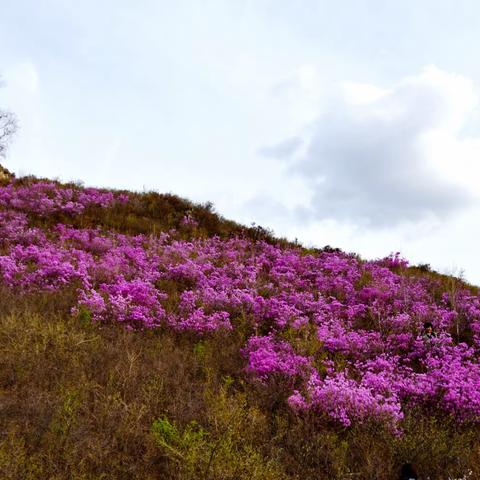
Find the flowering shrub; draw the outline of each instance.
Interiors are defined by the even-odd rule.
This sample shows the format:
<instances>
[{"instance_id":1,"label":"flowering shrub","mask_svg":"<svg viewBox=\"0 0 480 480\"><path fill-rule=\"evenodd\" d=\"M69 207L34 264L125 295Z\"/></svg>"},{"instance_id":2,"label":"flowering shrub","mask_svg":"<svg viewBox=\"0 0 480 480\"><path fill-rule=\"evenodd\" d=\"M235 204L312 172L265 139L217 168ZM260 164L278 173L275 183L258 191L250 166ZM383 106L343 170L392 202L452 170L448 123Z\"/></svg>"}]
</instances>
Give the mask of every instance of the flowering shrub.
<instances>
[{"instance_id":1,"label":"flowering shrub","mask_svg":"<svg viewBox=\"0 0 480 480\"><path fill-rule=\"evenodd\" d=\"M85 208L91 205L95 205L107 208L116 202L123 203L128 202L128 197L124 194L120 194L116 196L111 192L107 192L92 188L84 189L62 188L51 182L39 182L26 186L18 186L14 182L4 186L0 186L0 205L7 208L43 216L50 215L54 213L61 212L72 215L77 215L83 212Z\"/></svg>"},{"instance_id":2,"label":"flowering shrub","mask_svg":"<svg viewBox=\"0 0 480 480\"><path fill-rule=\"evenodd\" d=\"M119 322L128 328L149 329L160 326L201 336L238 329L245 335L242 353L248 378L259 379L263 385L278 376L292 380L283 383L291 407L298 412L309 410L328 417L343 427L373 419L384 422L396 430L408 408L419 407L449 415L459 422L480 422L480 298L477 292L463 285L452 293L432 276L409 270L408 263L397 254L375 261L362 261L355 256L336 251L307 254L298 248L288 248L242 238L223 240L216 238L183 240L177 231L162 232L157 236L123 234L98 228L78 228L60 223L49 229L39 227L38 218L60 213L76 217L92 204L107 209L117 204L128 202L128 196L93 189L63 188L48 182L38 182L27 187L12 183L0 188L0 282L6 287L21 293L76 289L77 301L71 306L73 315L85 309L95 321ZM420 337L424 321L433 322L439 336L427 342ZM185 227L196 227L196 220L187 215L180 223Z\"/></svg>"},{"instance_id":3,"label":"flowering shrub","mask_svg":"<svg viewBox=\"0 0 480 480\"><path fill-rule=\"evenodd\" d=\"M135 326L140 326L148 328L159 326L165 315L165 311L161 305L160 301L165 298L165 294L160 293L153 285L139 279L128 281L120 276L115 283L105 284L101 284L98 291L92 289L80 291L79 305L87 308L92 313L94 320L112 320L122 322L130 327Z\"/></svg>"},{"instance_id":4,"label":"flowering shrub","mask_svg":"<svg viewBox=\"0 0 480 480\"><path fill-rule=\"evenodd\" d=\"M290 343L283 341L277 341L271 335L259 337L255 336L249 339L246 347L243 352L248 357L248 364L247 371L253 374L263 381L273 374L280 374L288 377L292 377L301 374L304 369L309 365L309 360L302 356L295 354Z\"/></svg>"},{"instance_id":5,"label":"flowering shrub","mask_svg":"<svg viewBox=\"0 0 480 480\"><path fill-rule=\"evenodd\" d=\"M307 395L303 396L297 390L289 399L289 403L294 409L301 410L311 409L324 414L337 421L346 428L354 422L362 423L371 418L387 422L395 431L399 422L403 417L400 403L395 395L377 393L366 385L347 377L346 372L340 372L332 376L328 376L322 381L314 371L307 384Z\"/></svg>"}]
</instances>

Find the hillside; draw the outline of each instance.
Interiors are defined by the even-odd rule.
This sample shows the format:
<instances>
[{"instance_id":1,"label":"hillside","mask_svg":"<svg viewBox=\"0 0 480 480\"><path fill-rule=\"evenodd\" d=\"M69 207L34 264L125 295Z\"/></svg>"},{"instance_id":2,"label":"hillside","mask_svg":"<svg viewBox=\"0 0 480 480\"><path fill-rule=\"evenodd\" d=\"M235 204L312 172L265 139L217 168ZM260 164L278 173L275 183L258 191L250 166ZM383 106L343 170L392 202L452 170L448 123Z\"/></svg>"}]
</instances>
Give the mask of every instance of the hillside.
<instances>
[{"instance_id":1,"label":"hillside","mask_svg":"<svg viewBox=\"0 0 480 480\"><path fill-rule=\"evenodd\" d=\"M457 278L434 273L426 266L412 266L397 254L371 262L333 248L309 249L276 237L263 227L245 227L216 215L211 205L198 205L170 194L102 190L30 177L17 179L7 174L0 178L0 473L2 479L395 479L402 463L413 462L423 478L480 478L480 297L478 289ZM422 337L425 321L434 324L434 338Z\"/></svg>"}]
</instances>

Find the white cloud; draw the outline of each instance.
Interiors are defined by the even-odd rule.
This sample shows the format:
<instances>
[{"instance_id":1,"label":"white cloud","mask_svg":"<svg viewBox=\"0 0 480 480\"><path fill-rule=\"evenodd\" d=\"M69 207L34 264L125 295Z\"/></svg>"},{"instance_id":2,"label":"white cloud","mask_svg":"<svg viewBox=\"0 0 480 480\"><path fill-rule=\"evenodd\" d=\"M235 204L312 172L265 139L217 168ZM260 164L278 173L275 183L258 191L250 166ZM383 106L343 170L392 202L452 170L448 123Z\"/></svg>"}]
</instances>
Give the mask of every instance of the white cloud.
<instances>
[{"instance_id":1,"label":"white cloud","mask_svg":"<svg viewBox=\"0 0 480 480\"><path fill-rule=\"evenodd\" d=\"M479 156L480 150L480 137L466 137L462 131L477 110L478 94L472 81L462 76L449 73L429 65L420 74L407 77L387 89L367 84L341 83L318 106L319 117L314 122L306 126L299 135L304 138L303 152L299 155L291 150L299 142L290 139L262 150L270 155L278 153L280 158L290 154L292 161L289 173L298 175L306 181L313 194L310 220L334 219L356 224L379 226L389 226L433 217L442 219L474 203L476 199L474 188L480 178Z\"/></svg>"}]
</instances>

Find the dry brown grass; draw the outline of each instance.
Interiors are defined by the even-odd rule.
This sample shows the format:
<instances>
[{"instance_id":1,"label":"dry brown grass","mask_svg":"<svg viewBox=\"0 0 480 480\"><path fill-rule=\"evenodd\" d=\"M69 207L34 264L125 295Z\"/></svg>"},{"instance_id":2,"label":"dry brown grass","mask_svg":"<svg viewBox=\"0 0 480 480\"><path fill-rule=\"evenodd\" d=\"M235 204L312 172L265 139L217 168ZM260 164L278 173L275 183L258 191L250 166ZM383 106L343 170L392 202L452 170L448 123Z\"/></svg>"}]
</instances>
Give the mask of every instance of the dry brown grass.
<instances>
[{"instance_id":1,"label":"dry brown grass","mask_svg":"<svg viewBox=\"0 0 480 480\"><path fill-rule=\"evenodd\" d=\"M223 337L213 337L200 343L196 338L181 337L160 330L153 332L129 332L118 326L95 325L69 317L58 299L50 298L53 305L37 305L32 297L21 301L4 293L1 306L0 354L2 359L0 371L0 477L13 479L32 478L197 478L198 471L182 470L175 459L170 458L168 449L161 448L151 431L156 419L166 418L182 432L195 421L209 432L209 442L199 451L198 468L205 468L211 456L207 478L241 478L237 473L225 476L231 468L244 471L249 465L238 466L243 462L256 460L255 468L263 468L265 475L251 474L254 478L273 478L268 472L276 470L256 438L261 436L248 431L247 425L258 425L263 417L256 409L245 404L245 395L229 386L224 373L226 369L236 374L240 368L238 346L231 340L226 346ZM222 460L237 433L244 442L230 460L227 468ZM226 420L231 411L235 411L235 418ZM223 454L212 454L212 448Z\"/></svg>"}]
</instances>

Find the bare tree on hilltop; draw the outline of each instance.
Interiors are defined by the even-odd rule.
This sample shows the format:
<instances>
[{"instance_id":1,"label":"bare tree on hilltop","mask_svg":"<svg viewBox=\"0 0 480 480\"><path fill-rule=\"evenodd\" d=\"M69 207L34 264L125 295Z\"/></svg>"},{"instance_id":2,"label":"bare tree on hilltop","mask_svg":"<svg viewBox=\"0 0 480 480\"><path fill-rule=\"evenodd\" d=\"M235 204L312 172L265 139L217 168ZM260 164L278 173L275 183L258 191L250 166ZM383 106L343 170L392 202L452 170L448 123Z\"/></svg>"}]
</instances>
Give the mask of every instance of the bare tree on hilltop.
<instances>
[{"instance_id":1,"label":"bare tree on hilltop","mask_svg":"<svg viewBox=\"0 0 480 480\"><path fill-rule=\"evenodd\" d=\"M6 111L0 108L0 157L4 157L6 152L7 147L10 139L15 132L17 128L17 123L16 118L14 114L8 111ZM0 87L3 86L2 82L0 77Z\"/></svg>"}]
</instances>

